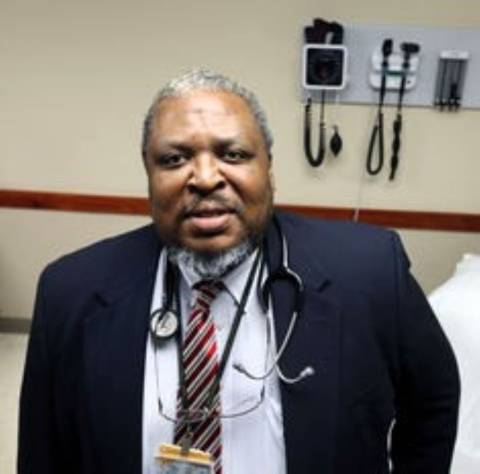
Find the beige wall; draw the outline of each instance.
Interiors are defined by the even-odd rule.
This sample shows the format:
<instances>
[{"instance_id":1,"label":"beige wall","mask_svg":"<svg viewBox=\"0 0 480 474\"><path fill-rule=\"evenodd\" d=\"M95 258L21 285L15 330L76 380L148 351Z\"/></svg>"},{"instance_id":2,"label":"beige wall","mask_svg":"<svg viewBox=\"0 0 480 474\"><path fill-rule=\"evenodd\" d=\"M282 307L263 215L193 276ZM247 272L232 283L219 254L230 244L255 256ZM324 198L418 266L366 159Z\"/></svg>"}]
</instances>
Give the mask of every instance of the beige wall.
<instances>
[{"instance_id":1,"label":"beige wall","mask_svg":"<svg viewBox=\"0 0 480 474\"><path fill-rule=\"evenodd\" d=\"M141 121L152 95L164 81L191 66L208 66L236 77L257 91L267 110L276 139L274 164L278 202L323 205L356 206L358 199L360 182L374 107L340 106L335 114L346 143L340 158L315 171L307 166L302 153L302 108L298 100L301 29L316 16L348 23L442 26L475 28L480 26L480 3L469 0L414 1L390 2L385 0L320 2L311 0L167 1L86 0L82 2L46 0L0 0L0 55L3 67L0 82L0 188L138 195L145 196L145 183L138 151ZM397 180L393 185L382 179L363 179L361 203L366 207L471 212L480 213L480 161L476 155L476 135L480 122L479 111L463 111L458 114L441 114L429 109L406 109L402 161ZM147 220L143 218L0 209L0 315L29 317L36 277L46 262L64 252L95 239L127 229ZM460 234L402 231L415 271L426 291L447 277L464 250L480 253L479 234ZM393 109L386 111L391 121Z\"/></svg>"}]
</instances>

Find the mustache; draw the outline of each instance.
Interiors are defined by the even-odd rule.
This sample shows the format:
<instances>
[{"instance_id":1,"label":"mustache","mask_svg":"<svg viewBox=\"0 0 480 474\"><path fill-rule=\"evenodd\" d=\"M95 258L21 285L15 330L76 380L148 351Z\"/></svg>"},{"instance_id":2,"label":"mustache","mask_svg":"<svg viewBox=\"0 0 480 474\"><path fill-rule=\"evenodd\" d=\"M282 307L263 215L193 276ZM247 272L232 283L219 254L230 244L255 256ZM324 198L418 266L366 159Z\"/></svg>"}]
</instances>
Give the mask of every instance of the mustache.
<instances>
[{"instance_id":1,"label":"mustache","mask_svg":"<svg viewBox=\"0 0 480 474\"><path fill-rule=\"evenodd\" d=\"M206 197L198 196L194 196L190 202L182 209L180 216L181 218L185 218L200 211L213 208L235 213L240 215L243 211L245 207L238 203L232 202L227 198L219 194L213 194Z\"/></svg>"}]
</instances>

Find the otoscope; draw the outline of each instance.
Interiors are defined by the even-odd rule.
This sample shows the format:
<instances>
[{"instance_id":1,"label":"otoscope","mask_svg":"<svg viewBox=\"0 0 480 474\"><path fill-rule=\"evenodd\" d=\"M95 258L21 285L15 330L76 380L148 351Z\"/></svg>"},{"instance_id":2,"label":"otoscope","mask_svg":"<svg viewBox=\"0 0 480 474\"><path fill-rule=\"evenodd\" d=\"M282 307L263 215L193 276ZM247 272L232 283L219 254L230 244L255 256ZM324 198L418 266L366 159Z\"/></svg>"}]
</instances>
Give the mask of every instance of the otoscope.
<instances>
[{"instance_id":1,"label":"otoscope","mask_svg":"<svg viewBox=\"0 0 480 474\"><path fill-rule=\"evenodd\" d=\"M402 108L404 95L406 86L406 80L410 66L410 59L412 55L420 53L420 46L416 43L401 43L401 49L403 53L403 59L401 77L401 81L398 98L396 118L393 124L393 129L394 137L392 143L392 153L390 165L390 171L389 180L393 182L399 163L399 152L401 144L402 118Z\"/></svg>"},{"instance_id":2,"label":"otoscope","mask_svg":"<svg viewBox=\"0 0 480 474\"><path fill-rule=\"evenodd\" d=\"M379 100L376 121L371 136L368 151L367 162L366 166L367 172L371 175L375 175L379 173L383 167L384 157L384 137L383 114L383 107L386 90L386 85L388 70L388 61L393 49L393 40L389 38L390 39L385 39L382 45L382 54L381 85L379 95ZM373 166L373 153L377 136L378 134L378 162L376 167Z\"/></svg>"}]
</instances>

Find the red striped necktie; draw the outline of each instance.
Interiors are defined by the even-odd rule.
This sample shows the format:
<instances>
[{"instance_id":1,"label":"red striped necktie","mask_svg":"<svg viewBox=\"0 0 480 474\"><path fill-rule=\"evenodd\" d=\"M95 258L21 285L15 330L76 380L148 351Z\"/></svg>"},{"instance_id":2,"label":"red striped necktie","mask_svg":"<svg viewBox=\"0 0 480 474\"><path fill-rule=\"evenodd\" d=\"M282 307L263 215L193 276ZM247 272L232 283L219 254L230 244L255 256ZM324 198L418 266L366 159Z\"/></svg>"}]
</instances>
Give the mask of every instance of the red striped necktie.
<instances>
[{"instance_id":1,"label":"red striped necktie","mask_svg":"<svg viewBox=\"0 0 480 474\"><path fill-rule=\"evenodd\" d=\"M186 435L190 436L191 447L211 453L214 463L214 474L221 474L221 455L222 449L221 438L220 403L219 384L215 382L219 367L218 351L213 320L210 313L210 306L213 300L220 290L220 284L209 282L200 282L196 287L198 294L197 299L189 317L182 348L182 356L185 376L184 385L186 393L185 400L187 407L183 406L184 401L180 388L177 399L178 422L175 428L175 443L182 443ZM199 413L203 410L208 410L206 416L200 418Z\"/></svg>"}]
</instances>

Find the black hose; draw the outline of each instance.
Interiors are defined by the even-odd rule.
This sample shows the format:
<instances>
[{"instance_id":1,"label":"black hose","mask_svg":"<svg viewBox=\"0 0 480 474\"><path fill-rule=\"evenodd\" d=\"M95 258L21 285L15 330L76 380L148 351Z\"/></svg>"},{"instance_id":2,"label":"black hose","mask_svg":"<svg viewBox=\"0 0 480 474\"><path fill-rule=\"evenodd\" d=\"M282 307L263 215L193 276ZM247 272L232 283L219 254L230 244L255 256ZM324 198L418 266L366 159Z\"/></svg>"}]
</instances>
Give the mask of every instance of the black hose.
<instances>
[{"instance_id":1,"label":"black hose","mask_svg":"<svg viewBox=\"0 0 480 474\"><path fill-rule=\"evenodd\" d=\"M319 126L319 144L316 157L313 156L311 149L311 98L308 98L304 111L304 150L307 160L312 167L319 167L324 161L326 151L325 140L326 140L325 133L324 109L325 105L325 91L322 91L321 108L321 116Z\"/></svg>"}]
</instances>

